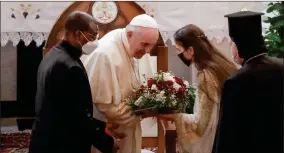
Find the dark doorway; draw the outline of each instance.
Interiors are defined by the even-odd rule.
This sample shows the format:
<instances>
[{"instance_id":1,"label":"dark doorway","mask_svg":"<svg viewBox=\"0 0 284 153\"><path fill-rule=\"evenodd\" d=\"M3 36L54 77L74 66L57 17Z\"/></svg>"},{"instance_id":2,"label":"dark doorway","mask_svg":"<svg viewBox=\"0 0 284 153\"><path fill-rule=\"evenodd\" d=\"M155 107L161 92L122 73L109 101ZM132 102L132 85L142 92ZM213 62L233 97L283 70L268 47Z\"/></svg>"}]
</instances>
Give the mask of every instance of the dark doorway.
<instances>
[{"instance_id":1,"label":"dark doorway","mask_svg":"<svg viewBox=\"0 0 284 153\"><path fill-rule=\"evenodd\" d=\"M43 56L42 52L45 43L44 42L41 46L37 46L35 42L33 41L29 44L31 45L26 46L22 40L17 46L17 54L18 58L17 59L17 115L19 118L28 117L35 117L35 98L36 90L37 78L37 74L38 68ZM29 129L32 127L33 119L18 119L17 122L20 130Z\"/></svg>"}]
</instances>

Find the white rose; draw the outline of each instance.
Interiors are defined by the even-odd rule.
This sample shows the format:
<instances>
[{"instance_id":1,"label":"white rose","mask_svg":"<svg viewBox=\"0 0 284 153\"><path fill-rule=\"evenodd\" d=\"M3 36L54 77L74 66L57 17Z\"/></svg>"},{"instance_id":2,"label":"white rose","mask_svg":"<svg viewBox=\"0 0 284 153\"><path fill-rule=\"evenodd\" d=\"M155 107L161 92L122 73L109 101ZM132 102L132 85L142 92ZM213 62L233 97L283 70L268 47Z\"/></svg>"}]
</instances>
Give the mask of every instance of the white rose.
<instances>
[{"instance_id":1,"label":"white rose","mask_svg":"<svg viewBox=\"0 0 284 153\"><path fill-rule=\"evenodd\" d=\"M148 92L144 94L145 99L146 98L150 98L151 96L151 94L149 92L148 90Z\"/></svg>"},{"instance_id":2,"label":"white rose","mask_svg":"<svg viewBox=\"0 0 284 153\"><path fill-rule=\"evenodd\" d=\"M160 93L162 97L163 95L164 97L165 92L163 89Z\"/></svg>"},{"instance_id":3,"label":"white rose","mask_svg":"<svg viewBox=\"0 0 284 153\"><path fill-rule=\"evenodd\" d=\"M151 88L151 90L158 90L157 86L154 84L153 84Z\"/></svg>"},{"instance_id":4,"label":"white rose","mask_svg":"<svg viewBox=\"0 0 284 153\"><path fill-rule=\"evenodd\" d=\"M166 91L161 91L160 93L155 96L158 98L162 98L164 96L165 92Z\"/></svg>"},{"instance_id":5,"label":"white rose","mask_svg":"<svg viewBox=\"0 0 284 153\"><path fill-rule=\"evenodd\" d=\"M166 97L164 97L165 91L161 91L160 93L156 95L156 99L160 101L162 101L166 99Z\"/></svg>"},{"instance_id":6,"label":"white rose","mask_svg":"<svg viewBox=\"0 0 284 153\"><path fill-rule=\"evenodd\" d=\"M177 102L175 99L173 102L172 100L172 105L175 106L176 106Z\"/></svg>"},{"instance_id":7,"label":"white rose","mask_svg":"<svg viewBox=\"0 0 284 153\"><path fill-rule=\"evenodd\" d=\"M140 96L135 102L134 104L137 106L139 106L142 101L142 96Z\"/></svg>"},{"instance_id":8,"label":"white rose","mask_svg":"<svg viewBox=\"0 0 284 153\"><path fill-rule=\"evenodd\" d=\"M185 80L184 83L187 89L188 87L189 89L189 85L188 81Z\"/></svg>"},{"instance_id":9,"label":"white rose","mask_svg":"<svg viewBox=\"0 0 284 153\"><path fill-rule=\"evenodd\" d=\"M163 80L166 81L175 81L175 80L171 74L169 73L164 73L163 76Z\"/></svg>"},{"instance_id":10,"label":"white rose","mask_svg":"<svg viewBox=\"0 0 284 153\"><path fill-rule=\"evenodd\" d=\"M178 91L179 88L181 88L181 86L175 82L174 82L173 86L176 91Z\"/></svg>"}]
</instances>

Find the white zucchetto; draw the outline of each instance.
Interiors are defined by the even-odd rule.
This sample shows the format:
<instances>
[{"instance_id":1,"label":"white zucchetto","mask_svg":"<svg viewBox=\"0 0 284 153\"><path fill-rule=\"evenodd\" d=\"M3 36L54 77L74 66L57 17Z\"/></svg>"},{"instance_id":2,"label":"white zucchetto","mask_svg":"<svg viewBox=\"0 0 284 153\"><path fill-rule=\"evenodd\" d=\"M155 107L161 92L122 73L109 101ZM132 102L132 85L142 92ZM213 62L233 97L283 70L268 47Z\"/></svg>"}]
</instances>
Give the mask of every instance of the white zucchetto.
<instances>
[{"instance_id":1,"label":"white zucchetto","mask_svg":"<svg viewBox=\"0 0 284 153\"><path fill-rule=\"evenodd\" d=\"M144 27L153 28L158 29L158 24L155 19L150 16L146 14L143 14L139 15L135 17L131 20L130 25Z\"/></svg>"}]
</instances>

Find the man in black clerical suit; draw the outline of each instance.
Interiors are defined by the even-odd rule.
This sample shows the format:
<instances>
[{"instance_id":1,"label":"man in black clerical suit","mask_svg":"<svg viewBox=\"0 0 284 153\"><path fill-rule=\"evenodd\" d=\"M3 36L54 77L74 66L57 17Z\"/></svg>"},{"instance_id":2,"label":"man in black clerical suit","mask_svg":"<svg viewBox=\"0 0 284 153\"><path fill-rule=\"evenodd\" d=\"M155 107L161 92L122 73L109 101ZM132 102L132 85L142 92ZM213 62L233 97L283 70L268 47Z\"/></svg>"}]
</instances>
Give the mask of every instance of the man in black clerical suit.
<instances>
[{"instance_id":1,"label":"man in black clerical suit","mask_svg":"<svg viewBox=\"0 0 284 153\"><path fill-rule=\"evenodd\" d=\"M95 50L98 31L98 27L96 22L93 17L86 13L76 11L70 14L66 20L65 25L65 36L63 40L49 51L47 55L45 55L38 69L36 101L36 119L33 127L29 152L32 153L91 153L91 145L92 145L103 153L113 153L114 140L112 136L108 135L105 131L106 123L92 118L93 110L91 91L87 75L84 67L80 60L80 56L83 54L88 54Z\"/></svg>"},{"instance_id":2,"label":"man in black clerical suit","mask_svg":"<svg viewBox=\"0 0 284 153\"><path fill-rule=\"evenodd\" d=\"M268 56L264 41L262 34L261 19L261 13L246 11L243 11L227 15L229 23L229 33L233 43L233 48L232 48L234 60L243 67L235 73L226 81L223 89L223 93L221 101L220 116L219 123L215 139L213 153L283 153L283 69L284 65L282 60Z\"/></svg>"}]
</instances>

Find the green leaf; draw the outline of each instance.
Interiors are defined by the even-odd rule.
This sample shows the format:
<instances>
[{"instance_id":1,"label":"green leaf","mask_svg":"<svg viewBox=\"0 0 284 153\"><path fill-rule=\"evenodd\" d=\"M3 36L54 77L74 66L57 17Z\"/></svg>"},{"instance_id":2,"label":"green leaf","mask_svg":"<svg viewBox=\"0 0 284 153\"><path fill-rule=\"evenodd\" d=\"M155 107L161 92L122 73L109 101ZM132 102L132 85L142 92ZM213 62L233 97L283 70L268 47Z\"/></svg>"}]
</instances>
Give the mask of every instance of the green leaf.
<instances>
[{"instance_id":1,"label":"green leaf","mask_svg":"<svg viewBox=\"0 0 284 153\"><path fill-rule=\"evenodd\" d=\"M281 48L280 46L280 51L283 52L284 52L284 46L282 46Z\"/></svg>"},{"instance_id":2,"label":"green leaf","mask_svg":"<svg viewBox=\"0 0 284 153\"><path fill-rule=\"evenodd\" d=\"M267 8L266 13L270 13L274 11L274 8L272 4L269 8L268 6L268 10Z\"/></svg>"},{"instance_id":3,"label":"green leaf","mask_svg":"<svg viewBox=\"0 0 284 153\"><path fill-rule=\"evenodd\" d=\"M284 20L284 16L276 16L268 19L272 26L276 24L274 23L277 23L279 21L283 21Z\"/></svg>"},{"instance_id":4,"label":"green leaf","mask_svg":"<svg viewBox=\"0 0 284 153\"><path fill-rule=\"evenodd\" d=\"M282 15L283 17L284 13L284 10L282 9L283 10L279 10L280 15Z\"/></svg>"},{"instance_id":5,"label":"green leaf","mask_svg":"<svg viewBox=\"0 0 284 153\"><path fill-rule=\"evenodd\" d=\"M276 3L272 6L274 6L274 9L279 11L280 10L284 10L284 5L280 3Z\"/></svg>"},{"instance_id":6,"label":"green leaf","mask_svg":"<svg viewBox=\"0 0 284 153\"><path fill-rule=\"evenodd\" d=\"M284 27L284 19L280 20L279 20L274 23L274 27L279 28Z\"/></svg>"},{"instance_id":7,"label":"green leaf","mask_svg":"<svg viewBox=\"0 0 284 153\"><path fill-rule=\"evenodd\" d=\"M274 5L273 4L273 2L271 2L267 5L270 6Z\"/></svg>"},{"instance_id":8,"label":"green leaf","mask_svg":"<svg viewBox=\"0 0 284 153\"><path fill-rule=\"evenodd\" d=\"M274 12L272 11L277 11L284 10L284 5L278 2L279 3L274 3L273 5L269 5L269 6L266 12L269 13Z\"/></svg>"},{"instance_id":9,"label":"green leaf","mask_svg":"<svg viewBox=\"0 0 284 153\"><path fill-rule=\"evenodd\" d=\"M279 35L275 33L271 33L267 36L268 38L269 39L276 42L281 42L281 39Z\"/></svg>"},{"instance_id":10,"label":"green leaf","mask_svg":"<svg viewBox=\"0 0 284 153\"><path fill-rule=\"evenodd\" d=\"M271 17L267 17L267 19L263 21L266 23L270 23L271 19Z\"/></svg>"}]
</instances>

